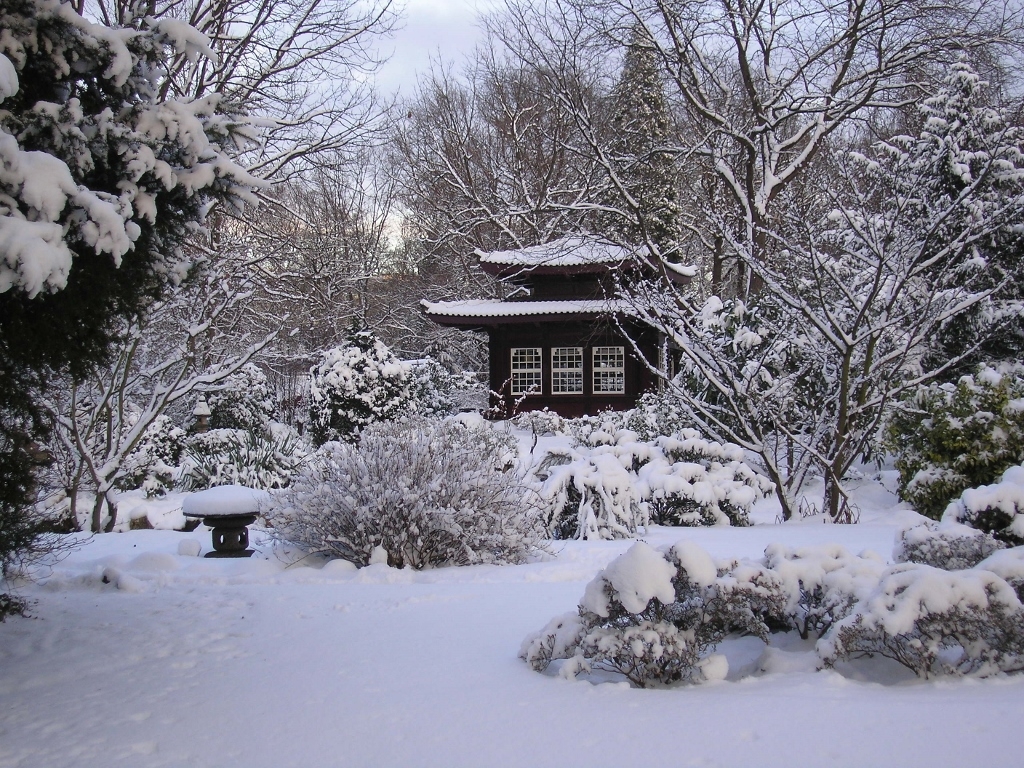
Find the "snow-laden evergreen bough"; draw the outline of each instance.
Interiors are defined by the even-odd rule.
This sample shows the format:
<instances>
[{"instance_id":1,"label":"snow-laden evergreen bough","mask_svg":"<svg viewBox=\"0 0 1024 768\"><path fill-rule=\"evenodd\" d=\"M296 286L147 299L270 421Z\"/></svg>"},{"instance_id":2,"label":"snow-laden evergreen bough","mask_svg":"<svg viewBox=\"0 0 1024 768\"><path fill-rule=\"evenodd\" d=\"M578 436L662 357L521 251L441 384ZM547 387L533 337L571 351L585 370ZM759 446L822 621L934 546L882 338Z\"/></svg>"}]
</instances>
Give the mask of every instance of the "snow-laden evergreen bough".
<instances>
[{"instance_id":1,"label":"snow-laden evergreen bough","mask_svg":"<svg viewBox=\"0 0 1024 768\"><path fill-rule=\"evenodd\" d=\"M228 157L225 150L253 137L238 107L224 104L216 94L197 100L164 100L159 89L169 61L174 56L215 58L207 39L186 24L170 19L135 18L128 27L111 28L85 20L70 4L51 0L7 1L0 10L0 26L6 31L0 43L0 98L5 110L0 117L0 157L5 171L0 176L0 241L4 244L0 270L0 293L17 289L30 297L66 289L75 259L90 254L106 256L115 267L125 260L164 272L177 270L181 243L191 224L200 222L210 195L254 201L251 190L262 185Z\"/></svg>"},{"instance_id":2,"label":"snow-laden evergreen bough","mask_svg":"<svg viewBox=\"0 0 1024 768\"><path fill-rule=\"evenodd\" d=\"M276 495L265 515L276 536L314 553L344 559L361 566L386 559L388 566L421 568L484 563L520 563L543 549L543 532L535 492L521 483L515 471L516 446L505 434L478 417L458 417L441 421L419 418L373 424L362 430L357 443L328 443L286 491Z\"/></svg>"},{"instance_id":3,"label":"snow-laden evergreen bough","mask_svg":"<svg viewBox=\"0 0 1024 768\"><path fill-rule=\"evenodd\" d=\"M887 446L896 455L896 467L900 472L899 496L923 515L936 519L967 489L997 482L1003 472L1024 460L1024 364L979 365L973 373L961 376L957 381L918 387L896 410L888 428Z\"/></svg>"}]
</instances>

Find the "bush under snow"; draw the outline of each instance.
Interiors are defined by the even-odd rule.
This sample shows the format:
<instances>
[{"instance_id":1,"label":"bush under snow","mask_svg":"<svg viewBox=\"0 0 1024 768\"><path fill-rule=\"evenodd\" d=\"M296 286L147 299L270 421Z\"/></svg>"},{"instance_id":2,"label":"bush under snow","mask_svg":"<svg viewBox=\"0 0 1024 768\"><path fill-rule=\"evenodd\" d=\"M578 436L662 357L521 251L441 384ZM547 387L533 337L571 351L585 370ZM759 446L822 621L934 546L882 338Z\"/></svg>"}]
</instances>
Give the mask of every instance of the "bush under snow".
<instances>
[{"instance_id":1,"label":"bush under snow","mask_svg":"<svg viewBox=\"0 0 1024 768\"><path fill-rule=\"evenodd\" d=\"M998 482L964 491L959 499L949 504L943 515L943 522L963 523L968 526L991 534L994 538L1012 545L1024 544L1024 465L1011 467L1004 472Z\"/></svg>"},{"instance_id":2,"label":"bush under snow","mask_svg":"<svg viewBox=\"0 0 1024 768\"><path fill-rule=\"evenodd\" d=\"M939 674L980 676L1024 671L1024 610L1019 599L1024 590L1024 548L998 551L971 569L948 571L913 562L887 566L879 556L868 553L857 556L836 545L795 548L769 545L762 561L715 561L691 542L683 541L661 552L639 542L605 568L587 586L577 612L559 616L525 639L519 655L539 672L561 660L560 675L566 678L597 671L620 673L639 687L705 680L725 673L724 661L710 654L728 634L751 634L768 643L770 633L796 631L803 639L816 638L816 651L825 667L864 656L889 657L924 677ZM900 537L899 548L935 533L929 529Z\"/></svg>"},{"instance_id":3,"label":"bush under snow","mask_svg":"<svg viewBox=\"0 0 1024 768\"><path fill-rule=\"evenodd\" d=\"M309 401L310 433L317 445L334 440L354 440L362 429L371 423L393 419L412 410L413 394L410 366L397 359L388 348L368 331L352 333L347 344L324 352L319 363L311 369Z\"/></svg>"},{"instance_id":4,"label":"bush under snow","mask_svg":"<svg viewBox=\"0 0 1024 768\"><path fill-rule=\"evenodd\" d=\"M945 570L960 570L974 567L1005 545L990 534L958 523L945 523L941 525L929 521L898 532L894 554L894 561L920 563Z\"/></svg>"},{"instance_id":5,"label":"bush under snow","mask_svg":"<svg viewBox=\"0 0 1024 768\"><path fill-rule=\"evenodd\" d=\"M732 632L752 633L767 641L769 629L764 617L781 611L782 589L776 576L758 564L732 562L719 568L706 552L690 542L682 541L663 553L640 541L604 569L587 585L577 613L560 616L524 640L519 655L537 671L544 671L554 660L564 660L560 674L569 677L598 670L620 673L638 687L723 678L729 667L724 657L711 655L718 643Z\"/></svg>"},{"instance_id":6,"label":"bush under snow","mask_svg":"<svg viewBox=\"0 0 1024 768\"><path fill-rule=\"evenodd\" d=\"M937 384L918 388L912 401L904 403L889 429L889 444L896 455L896 467L901 471L900 496L926 517L939 519L944 509L966 489L994 482L1007 468L1024 461L1024 364L979 368L976 374L962 377L956 384Z\"/></svg>"},{"instance_id":7,"label":"bush under snow","mask_svg":"<svg viewBox=\"0 0 1024 768\"><path fill-rule=\"evenodd\" d=\"M768 495L774 486L744 463L742 450L737 446L705 440L694 430L683 430L678 437L660 436L649 442L638 440L635 432L627 430L605 431L601 429L587 433L586 440L569 449L563 448L548 451L529 474L544 501L549 532L556 538L622 538L634 535L639 527L654 523L670 525L747 525L747 514L758 498Z\"/></svg>"},{"instance_id":8,"label":"bush under snow","mask_svg":"<svg viewBox=\"0 0 1024 768\"><path fill-rule=\"evenodd\" d=\"M785 597L785 606L779 618L780 627L795 629L804 640L811 636L820 637L826 634L834 624L848 616L857 602L873 590L887 565L878 558L853 555L839 545L793 548L773 544L766 549L764 564L780 577Z\"/></svg>"},{"instance_id":9,"label":"bush under snow","mask_svg":"<svg viewBox=\"0 0 1024 768\"><path fill-rule=\"evenodd\" d=\"M180 470L180 485L187 490L201 490L218 486L236 485L265 490L286 488L308 460L308 447L293 429L285 425L273 423L264 433L237 429L217 429L191 436L187 441Z\"/></svg>"},{"instance_id":10,"label":"bush under snow","mask_svg":"<svg viewBox=\"0 0 1024 768\"><path fill-rule=\"evenodd\" d=\"M361 432L358 443L329 443L320 450L316 461L295 480L288 490L275 496L266 516L277 536L312 552L344 559L361 566L384 561L392 567L422 568L483 563L520 563L541 547L543 534L533 491L522 485L514 471L515 446L510 439L476 416L438 421L416 418L405 421L370 425Z\"/></svg>"},{"instance_id":11,"label":"bush under snow","mask_svg":"<svg viewBox=\"0 0 1024 768\"><path fill-rule=\"evenodd\" d=\"M1024 609L1014 589L1003 579L987 569L946 571L921 564L905 563L888 569L875 589L859 603L851 614L834 626L827 636L818 642L818 650L824 664L830 666L841 660L876 655L892 659L925 678L937 673L983 676L1024 670Z\"/></svg>"}]
</instances>

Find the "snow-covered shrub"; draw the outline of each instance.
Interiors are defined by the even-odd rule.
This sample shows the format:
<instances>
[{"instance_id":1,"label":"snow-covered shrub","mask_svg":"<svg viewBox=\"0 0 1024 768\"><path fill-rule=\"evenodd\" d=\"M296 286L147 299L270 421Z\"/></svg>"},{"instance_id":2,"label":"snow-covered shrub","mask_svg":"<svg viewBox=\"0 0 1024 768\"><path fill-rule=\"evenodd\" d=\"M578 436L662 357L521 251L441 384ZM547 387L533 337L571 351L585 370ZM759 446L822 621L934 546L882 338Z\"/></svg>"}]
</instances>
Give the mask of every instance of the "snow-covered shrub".
<instances>
[{"instance_id":1,"label":"snow-covered shrub","mask_svg":"<svg viewBox=\"0 0 1024 768\"><path fill-rule=\"evenodd\" d=\"M206 399L211 411L209 424L212 429L237 429L259 432L265 431L270 423L276 416L276 408L275 399L265 374L259 367L252 363L247 363L243 368L229 377L221 388L207 393Z\"/></svg>"},{"instance_id":2,"label":"snow-covered shrub","mask_svg":"<svg viewBox=\"0 0 1024 768\"><path fill-rule=\"evenodd\" d=\"M628 538L634 535L639 527L647 524L646 509L632 467L632 454L615 446L601 446L585 452L566 450L549 451L529 474L544 504L544 520L550 535L555 538L596 539Z\"/></svg>"},{"instance_id":3,"label":"snow-covered shrub","mask_svg":"<svg viewBox=\"0 0 1024 768\"><path fill-rule=\"evenodd\" d=\"M994 553L977 565L976 569L990 571L1006 581L1015 591L1020 599L1024 602L1024 547L1015 547L1008 549L1000 550Z\"/></svg>"},{"instance_id":4,"label":"snow-covered shrub","mask_svg":"<svg viewBox=\"0 0 1024 768\"><path fill-rule=\"evenodd\" d=\"M857 601L871 592L876 586L886 567L882 560L853 555L839 545L827 545L793 548L775 544L766 548L764 563L780 580L785 598L784 610L777 618L782 627L795 629L805 640L812 634L820 638L837 622L849 615Z\"/></svg>"},{"instance_id":5,"label":"snow-covered shrub","mask_svg":"<svg viewBox=\"0 0 1024 768\"><path fill-rule=\"evenodd\" d=\"M649 392L642 395L633 409L623 412L622 417L622 427L635 432L640 440L649 442L663 436L679 436L685 431L693 428L692 421L685 412L675 394L669 389L662 393Z\"/></svg>"},{"instance_id":6,"label":"snow-covered shrub","mask_svg":"<svg viewBox=\"0 0 1024 768\"><path fill-rule=\"evenodd\" d=\"M655 438L654 444L658 449L638 471L645 497L650 499L652 521L659 524L688 526L709 525L724 525L743 526L749 525L748 513L758 499L769 495L774 487L770 481L753 471L743 460L743 450L738 446L705 440L693 429L683 428L675 435Z\"/></svg>"},{"instance_id":7,"label":"snow-covered shrub","mask_svg":"<svg viewBox=\"0 0 1024 768\"><path fill-rule=\"evenodd\" d=\"M943 522L962 523L972 528L992 534L996 539L1014 546L1024 544L1024 465L1011 467L1004 472L999 482L965 490L959 499L949 504L943 515Z\"/></svg>"},{"instance_id":8,"label":"snow-covered shrub","mask_svg":"<svg viewBox=\"0 0 1024 768\"><path fill-rule=\"evenodd\" d=\"M524 640L519 655L537 671L544 671L553 660L566 659L561 672L569 676L598 669L620 673L638 687L723 677L728 668L724 658L710 655L719 642L732 632L750 633L767 640L769 631L764 616L781 610L783 599L777 576L757 564L733 562L719 569L707 553L690 542L683 541L663 553L641 542L613 561L587 585L577 613L560 616Z\"/></svg>"},{"instance_id":9,"label":"snow-covered shrub","mask_svg":"<svg viewBox=\"0 0 1024 768\"><path fill-rule=\"evenodd\" d=\"M565 434L567 420L556 413L545 408L541 410L526 411L515 415L510 421L516 427L532 433L537 436L548 436Z\"/></svg>"},{"instance_id":10,"label":"snow-covered shrub","mask_svg":"<svg viewBox=\"0 0 1024 768\"><path fill-rule=\"evenodd\" d=\"M449 565L522 562L539 547L544 535L533 490L523 486L513 470L517 448L511 439L480 418L461 417L441 421L419 418L370 425L361 432L358 443L328 443L285 493L276 495L266 516L278 536L310 551L348 560L361 567L386 556L388 565L418 569Z\"/></svg>"},{"instance_id":11,"label":"snow-covered shrub","mask_svg":"<svg viewBox=\"0 0 1024 768\"><path fill-rule=\"evenodd\" d=\"M560 448L547 452L530 472L547 507L546 518L552 535L561 538L618 538L632 536L638 528L652 522L669 525L747 525L747 514L757 499L770 493L773 486L742 462L743 454L738 446L703 440L694 430L683 430L678 437L658 437L652 442L638 441L635 433L628 430L606 431L604 422L586 434L587 441L571 449ZM573 420L578 427L583 420Z\"/></svg>"},{"instance_id":12,"label":"snow-covered shrub","mask_svg":"<svg viewBox=\"0 0 1024 768\"><path fill-rule=\"evenodd\" d=\"M937 384L919 388L911 401L904 403L889 427L888 444L896 456L896 466L900 473L900 496L925 516L938 520L949 503L966 489L992 483L1010 466L1024 462L1024 365L1001 365L996 367L981 366L976 374L962 377L957 384Z\"/></svg>"},{"instance_id":13,"label":"snow-covered shrub","mask_svg":"<svg viewBox=\"0 0 1024 768\"><path fill-rule=\"evenodd\" d=\"M971 568L984 560L994 552L1007 546L988 533L958 523L945 523L941 525L929 521L902 530L898 533L893 556L896 562L921 563L945 570L959 570Z\"/></svg>"},{"instance_id":14,"label":"snow-covered shrub","mask_svg":"<svg viewBox=\"0 0 1024 768\"><path fill-rule=\"evenodd\" d=\"M409 362L411 397L411 409L418 414L429 417L442 417L456 414L463 406L468 391L481 387L470 373L453 373L436 360L430 357Z\"/></svg>"},{"instance_id":15,"label":"snow-covered shrub","mask_svg":"<svg viewBox=\"0 0 1024 768\"><path fill-rule=\"evenodd\" d=\"M191 436L188 440L184 453L181 483L185 490L200 490L223 485L237 485L265 490L286 488L307 461L307 447L295 431L285 425L273 424L267 432L261 433L244 430L219 429Z\"/></svg>"},{"instance_id":16,"label":"snow-covered shrub","mask_svg":"<svg viewBox=\"0 0 1024 768\"><path fill-rule=\"evenodd\" d=\"M562 420L558 432L572 436L578 443L593 446L611 442L615 433L625 430L632 431L640 442L652 442L663 436L681 436L684 430L692 429L692 424L675 395L670 390L663 393L648 392L641 395L635 408L624 411L605 411L595 415Z\"/></svg>"},{"instance_id":17,"label":"snow-covered shrub","mask_svg":"<svg viewBox=\"0 0 1024 768\"><path fill-rule=\"evenodd\" d=\"M122 470L122 476L116 484L120 490L143 489L148 497L160 496L171 490L177 478L177 470L186 442L186 434L184 430L175 426L167 416L161 415L156 417L144 433L141 440L133 452L126 458Z\"/></svg>"},{"instance_id":18,"label":"snow-covered shrub","mask_svg":"<svg viewBox=\"0 0 1024 768\"><path fill-rule=\"evenodd\" d=\"M388 348L368 331L352 333L346 345L325 351L319 363L310 370L309 431L317 445L333 440L355 440L362 429L371 423L388 420L412 411L413 399L412 377L409 366L396 358Z\"/></svg>"},{"instance_id":19,"label":"snow-covered shrub","mask_svg":"<svg viewBox=\"0 0 1024 768\"><path fill-rule=\"evenodd\" d=\"M876 655L892 659L925 678L937 674L985 676L1001 672L1024 671L1024 609L1013 588L993 572L979 568L959 571L946 571L921 564L903 563L892 567L883 575L877 588L857 605L851 614L835 625L818 643L818 652L825 666L832 666L838 661Z\"/></svg>"}]
</instances>

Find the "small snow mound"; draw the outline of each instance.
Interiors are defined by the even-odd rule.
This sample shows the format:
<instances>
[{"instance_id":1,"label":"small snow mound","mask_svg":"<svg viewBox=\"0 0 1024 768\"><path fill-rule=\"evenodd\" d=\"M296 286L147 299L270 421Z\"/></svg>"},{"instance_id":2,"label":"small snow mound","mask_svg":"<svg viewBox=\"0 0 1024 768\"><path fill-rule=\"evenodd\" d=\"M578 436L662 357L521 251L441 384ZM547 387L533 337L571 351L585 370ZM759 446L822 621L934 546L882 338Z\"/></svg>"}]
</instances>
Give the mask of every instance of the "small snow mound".
<instances>
[{"instance_id":1,"label":"small snow mound","mask_svg":"<svg viewBox=\"0 0 1024 768\"><path fill-rule=\"evenodd\" d=\"M604 618L610 614L606 584L616 593L622 606L631 613L641 613L654 597L665 603L671 603L675 598L675 591L672 580L677 570L662 554L645 543L637 542L625 553L614 560L592 581L587 586L580 606Z\"/></svg>"},{"instance_id":2,"label":"small snow mound","mask_svg":"<svg viewBox=\"0 0 1024 768\"><path fill-rule=\"evenodd\" d=\"M358 567L352 562L340 558L328 561L321 570L321 573L329 575L336 575L353 573L357 571Z\"/></svg>"},{"instance_id":3,"label":"small snow mound","mask_svg":"<svg viewBox=\"0 0 1024 768\"><path fill-rule=\"evenodd\" d=\"M729 665L727 657L722 654L712 654L701 660L699 665L704 681L710 682L724 680L727 676L729 669Z\"/></svg>"},{"instance_id":4,"label":"small snow mound","mask_svg":"<svg viewBox=\"0 0 1024 768\"><path fill-rule=\"evenodd\" d=\"M146 552L141 554L128 563L127 568L134 570L153 572L172 571L179 569L179 563L173 555L167 553L153 552Z\"/></svg>"},{"instance_id":5,"label":"small snow mound","mask_svg":"<svg viewBox=\"0 0 1024 768\"><path fill-rule=\"evenodd\" d=\"M144 592L146 588L144 582L137 578L112 567L106 567L102 573L102 582L106 584L113 584L118 590L133 593L139 593Z\"/></svg>"},{"instance_id":6,"label":"small snow mound","mask_svg":"<svg viewBox=\"0 0 1024 768\"><path fill-rule=\"evenodd\" d=\"M202 545L197 539L189 538L179 542L177 550L179 556L198 557L202 549Z\"/></svg>"},{"instance_id":7,"label":"small snow mound","mask_svg":"<svg viewBox=\"0 0 1024 768\"><path fill-rule=\"evenodd\" d=\"M261 506L269 502L270 497L267 492L242 486L227 485L212 488L192 494L185 499L182 505L183 512L186 516L197 517L212 515L234 515L257 514Z\"/></svg>"},{"instance_id":8,"label":"small snow mound","mask_svg":"<svg viewBox=\"0 0 1024 768\"><path fill-rule=\"evenodd\" d=\"M388 565L388 554L385 548L381 545L377 545L372 551L368 561L369 566L378 564L386 566Z\"/></svg>"}]
</instances>

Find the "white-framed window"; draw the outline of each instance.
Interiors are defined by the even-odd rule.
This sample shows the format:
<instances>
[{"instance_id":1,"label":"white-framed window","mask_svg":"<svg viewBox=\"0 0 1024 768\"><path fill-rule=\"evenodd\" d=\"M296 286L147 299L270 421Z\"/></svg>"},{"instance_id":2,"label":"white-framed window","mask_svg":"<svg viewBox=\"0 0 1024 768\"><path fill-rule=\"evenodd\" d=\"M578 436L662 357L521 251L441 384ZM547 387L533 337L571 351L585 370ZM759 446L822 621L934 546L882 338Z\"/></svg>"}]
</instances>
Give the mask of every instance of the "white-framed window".
<instances>
[{"instance_id":1,"label":"white-framed window","mask_svg":"<svg viewBox=\"0 0 1024 768\"><path fill-rule=\"evenodd\" d=\"M583 392L583 349L579 347L552 347L551 352L551 393L556 394L578 394Z\"/></svg>"},{"instance_id":2,"label":"white-framed window","mask_svg":"<svg viewBox=\"0 0 1024 768\"><path fill-rule=\"evenodd\" d=\"M532 348L511 348L511 395L519 395L542 392L542 348Z\"/></svg>"},{"instance_id":3,"label":"white-framed window","mask_svg":"<svg viewBox=\"0 0 1024 768\"><path fill-rule=\"evenodd\" d=\"M625 393L624 370L625 364L624 347L620 346L593 347L593 393L620 394Z\"/></svg>"}]
</instances>

